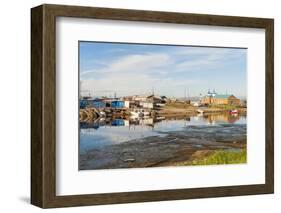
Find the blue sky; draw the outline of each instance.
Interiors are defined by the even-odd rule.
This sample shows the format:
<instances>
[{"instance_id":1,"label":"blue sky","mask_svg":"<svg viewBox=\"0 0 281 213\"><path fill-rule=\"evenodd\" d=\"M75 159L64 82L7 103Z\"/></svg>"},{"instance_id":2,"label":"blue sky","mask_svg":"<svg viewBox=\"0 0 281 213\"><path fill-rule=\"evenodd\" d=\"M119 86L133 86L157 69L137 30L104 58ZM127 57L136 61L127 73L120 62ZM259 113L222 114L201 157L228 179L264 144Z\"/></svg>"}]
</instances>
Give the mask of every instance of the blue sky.
<instances>
[{"instance_id":1,"label":"blue sky","mask_svg":"<svg viewBox=\"0 0 281 213\"><path fill-rule=\"evenodd\" d=\"M181 46L127 44L95 42L79 42L80 54L80 81L81 91L89 90L95 96L113 96L116 91L117 96L123 96L141 94L150 94L152 90L158 95L164 95L172 97L184 97L185 90L189 91L189 96L194 96L205 95L208 89L214 89L221 94L229 93L241 97L245 97L247 85L247 49L203 47Z\"/></svg>"}]
</instances>

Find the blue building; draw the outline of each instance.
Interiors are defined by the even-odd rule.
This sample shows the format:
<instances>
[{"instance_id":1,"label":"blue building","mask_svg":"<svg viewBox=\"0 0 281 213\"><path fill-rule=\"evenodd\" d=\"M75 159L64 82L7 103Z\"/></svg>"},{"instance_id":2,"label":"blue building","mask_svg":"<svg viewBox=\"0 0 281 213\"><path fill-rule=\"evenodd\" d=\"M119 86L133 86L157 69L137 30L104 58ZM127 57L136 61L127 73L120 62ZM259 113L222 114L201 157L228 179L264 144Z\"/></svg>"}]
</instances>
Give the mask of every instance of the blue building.
<instances>
[{"instance_id":1,"label":"blue building","mask_svg":"<svg viewBox=\"0 0 281 213\"><path fill-rule=\"evenodd\" d=\"M111 102L111 107L114 108L124 108L125 106L125 105L124 101L119 100L115 100Z\"/></svg>"},{"instance_id":2,"label":"blue building","mask_svg":"<svg viewBox=\"0 0 281 213\"><path fill-rule=\"evenodd\" d=\"M82 100L80 100L80 109L85 109L88 104L88 101L84 99Z\"/></svg>"},{"instance_id":3,"label":"blue building","mask_svg":"<svg viewBox=\"0 0 281 213\"><path fill-rule=\"evenodd\" d=\"M101 99L94 99L92 102L92 106L96 108L105 108L106 107L106 103Z\"/></svg>"},{"instance_id":4,"label":"blue building","mask_svg":"<svg viewBox=\"0 0 281 213\"><path fill-rule=\"evenodd\" d=\"M94 107L99 109L108 107L115 108L124 108L125 106L125 102L120 100L101 99L95 99L91 101L90 101L89 105L93 106Z\"/></svg>"}]
</instances>

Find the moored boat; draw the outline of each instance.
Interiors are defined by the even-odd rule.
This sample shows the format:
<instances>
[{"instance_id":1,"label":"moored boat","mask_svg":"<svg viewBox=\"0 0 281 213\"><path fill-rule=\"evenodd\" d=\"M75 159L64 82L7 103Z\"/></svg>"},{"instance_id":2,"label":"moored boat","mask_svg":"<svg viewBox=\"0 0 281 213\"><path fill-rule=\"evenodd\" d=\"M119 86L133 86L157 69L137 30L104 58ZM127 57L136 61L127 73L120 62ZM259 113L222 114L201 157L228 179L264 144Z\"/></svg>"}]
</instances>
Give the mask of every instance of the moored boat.
<instances>
[{"instance_id":1,"label":"moored boat","mask_svg":"<svg viewBox=\"0 0 281 213\"><path fill-rule=\"evenodd\" d=\"M144 109L135 109L131 111L130 110L130 114L135 117L140 117L149 116L151 114L150 111L148 111Z\"/></svg>"},{"instance_id":2,"label":"moored boat","mask_svg":"<svg viewBox=\"0 0 281 213\"><path fill-rule=\"evenodd\" d=\"M232 114L238 114L238 110L234 109L236 110L230 110L229 113Z\"/></svg>"},{"instance_id":3,"label":"moored boat","mask_svg":"<svg viewBox=\"0 0 281 213\"><path fill-rule=\"evenodd\" d=\"M130 114L134 117L142 117L145 115L139 110L132 110L134 111L130 111Z\"/></svg>"}]
</instances>

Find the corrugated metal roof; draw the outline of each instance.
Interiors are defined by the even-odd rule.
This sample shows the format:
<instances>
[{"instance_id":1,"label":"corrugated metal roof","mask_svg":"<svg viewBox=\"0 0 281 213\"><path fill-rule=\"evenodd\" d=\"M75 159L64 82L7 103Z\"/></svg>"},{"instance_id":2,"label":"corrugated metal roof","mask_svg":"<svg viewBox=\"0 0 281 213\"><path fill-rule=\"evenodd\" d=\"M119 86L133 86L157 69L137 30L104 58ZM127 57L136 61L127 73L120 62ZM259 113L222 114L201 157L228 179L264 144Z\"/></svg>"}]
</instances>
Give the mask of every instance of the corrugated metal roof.
<instances>
[{"instance_id":1,"label":"corrugated metal roof","mask_svg":"<svg viewBox=\"0 0 281 213\"><path fill-rule=\"evenodd\" d=\"M215 95L215 98L219 98L226 99L232 95L224 94L217 95L219 94Z\"/></svg>"}]
</instances>

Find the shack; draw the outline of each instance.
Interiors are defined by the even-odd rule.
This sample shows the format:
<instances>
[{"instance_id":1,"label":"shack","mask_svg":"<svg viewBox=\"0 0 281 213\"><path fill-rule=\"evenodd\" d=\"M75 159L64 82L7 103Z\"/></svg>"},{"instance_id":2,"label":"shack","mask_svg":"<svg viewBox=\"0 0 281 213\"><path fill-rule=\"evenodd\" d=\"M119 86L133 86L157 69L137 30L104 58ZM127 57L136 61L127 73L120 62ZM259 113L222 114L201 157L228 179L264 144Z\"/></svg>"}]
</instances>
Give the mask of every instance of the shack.
<instances>
[{"instance_id":1,"label":"shack","mask_svg":"<svg viewBox=\"0 0 281 213\"><path fill-rule=\"evenodd\" d=\"M124 108L125 106L125 102L121 100L115 100L111 102L111 107L114 108Z\"/></svg>"},{"instance_id":2,"label":"shack","mask_svg":"<svg viewBox=\"0 0 281 213\"><path fill-rule=\"evenodd\" d=\"M82 100L80 100L80 109L85 109L88 104L88 101L84 99Z\"/></svg>"}]
</instances>

